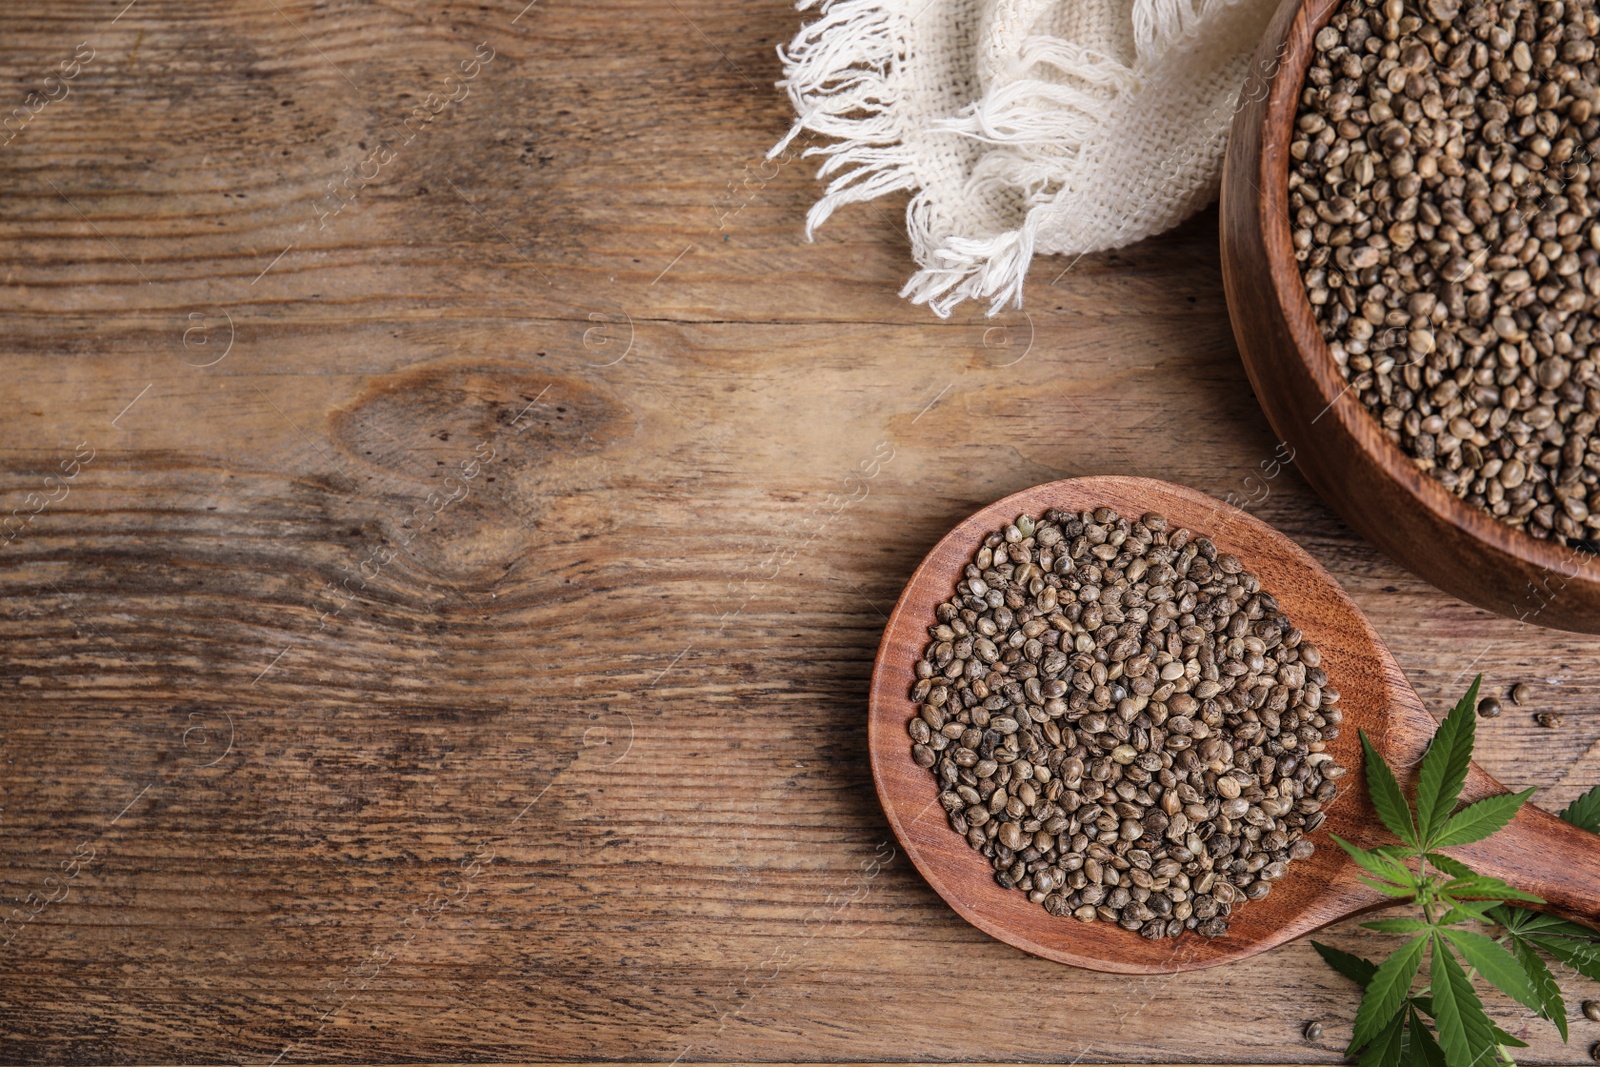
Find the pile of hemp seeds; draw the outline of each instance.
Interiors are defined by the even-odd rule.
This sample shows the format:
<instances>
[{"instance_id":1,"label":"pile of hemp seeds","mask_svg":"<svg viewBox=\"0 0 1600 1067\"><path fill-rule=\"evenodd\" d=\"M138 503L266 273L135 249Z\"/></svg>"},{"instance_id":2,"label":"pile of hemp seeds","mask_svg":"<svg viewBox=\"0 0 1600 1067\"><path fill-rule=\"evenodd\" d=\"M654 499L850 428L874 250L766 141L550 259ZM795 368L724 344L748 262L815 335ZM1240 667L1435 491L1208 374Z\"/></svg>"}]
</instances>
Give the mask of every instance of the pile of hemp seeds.
<instances>
[{"instance_id":1,"label":"pile of hemp seeds","mask_svg":"<svg viewBox=\"0 0 1600 1067\"><path fill-rule=\"evenodd\" d=\"M1594 39L1600 26L1593 3L1564 0L1346 0L1317 34L1290 147L1289 206L1293 247L1316 320L1332 354L1354 392L1414 462L1465 501L1534 536L1600 552L1600 446L1593 437L1600 410L1600 378L1593 355L1600 294L1600 87Z\"/></svg>"},{"instance_id":2,"label":"pile of hemp seeds","mask_svg":"<svg viewBox=\"0 0 1600 1067\"><path fill-rule=\"evenodd\" d=\"M1001 887L1022 891L1052 915L1112 923L1151 939L1177 936L1187 929L1212 938L1224 935L1234 906L1265 897L1293 860L1306 858L1345 769L1325 750L1343 718L1317 651L1235 556L1152 513L1132 521L1105 507L1080 513L1049 511L1039 521L1026 514L983 540L950 598L938 606L910 696L921 706L908 725L914 760L934 774L951 827L990 862Z\"/></svg>"}]
</instances>

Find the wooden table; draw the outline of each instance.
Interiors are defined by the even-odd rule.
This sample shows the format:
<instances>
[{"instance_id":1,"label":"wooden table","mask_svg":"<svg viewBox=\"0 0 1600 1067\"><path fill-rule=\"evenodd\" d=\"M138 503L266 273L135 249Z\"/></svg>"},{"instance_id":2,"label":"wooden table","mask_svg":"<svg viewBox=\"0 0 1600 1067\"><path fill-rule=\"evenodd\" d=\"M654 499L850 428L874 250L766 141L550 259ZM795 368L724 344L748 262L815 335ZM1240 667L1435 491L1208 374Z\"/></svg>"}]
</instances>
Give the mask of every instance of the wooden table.
<instances>
[{"instance_id":1,"label":"wooden table","mask_svg":"<svg viewBox=\"0 0 1600 1067\"><path fill-rule=\"evenodd\" d=\"M1368 612L1423 695L1442 709L1480 669L1496 690L1527 680L1538 704L1483 723L1481 761L1500 778L1559 806L1600 780L1599 643L1489 616L1426 587L1350 535L1289 469L1263 480L1276 445L1240 370L1223 303L1214 212L1124 253L1036 264L1023 312L937 320L894 295L910 267L896 204L849 209L807 245L801 217L818 190L811 162L762 163L788 118L774 51L799 21L786 4L707 0L410 2L19 0L0 11L6 101L20 101L0 149L5 375L0 440L3 744L0 748L0 879L12 920L0 958L0 1058L7 1062L648 1061L1338 1061L1357 998L1302 942L1226 970L1149 980L1080 973L1019 953L964 924L931 892L888 838L862 751L866 681L885 614L920 556L957 518L1013 489L1078 473L1140 473L1240 497L1322 559ZM1496 999L1505 1026L1533 1041L1525 1062L1581 1062L1600 1027L1578 1018L1568 1047ZM1348 924L1327 934L1340 947L1377 952L1382 938ZM1531 710L1564 713L1563 729L1540 729Z\"/></svg>"}]
</instances>

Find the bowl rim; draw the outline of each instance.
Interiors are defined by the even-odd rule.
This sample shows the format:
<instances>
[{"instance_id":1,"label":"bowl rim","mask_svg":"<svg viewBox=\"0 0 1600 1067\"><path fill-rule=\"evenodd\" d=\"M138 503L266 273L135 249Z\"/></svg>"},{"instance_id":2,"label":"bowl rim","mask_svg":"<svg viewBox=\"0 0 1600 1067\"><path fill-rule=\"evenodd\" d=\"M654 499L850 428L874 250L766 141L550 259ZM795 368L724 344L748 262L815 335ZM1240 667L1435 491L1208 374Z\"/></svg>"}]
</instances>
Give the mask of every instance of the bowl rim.
<instances>
[{"instance_id":1,"label":"bowl rim","mask_svg":"<svg viewBox=\"0 0 1600 1067\"><path fill-rule=\"evenodd\" d=\"M1258 205L1261 234L1273 296L1317 390L1323 411L1312 422L1331 414L1345 434L1376 461L1384 475L1441 522L1491 549L1567 578L1599 579L1585 573L1585 563L1600 562L1600 556L1550 539L1537 538L1454 495L1441 481L1416 465L1353 390L1333 358L1315 318L1293 248L1288 202L1289 146L1303 88L1315 50L1314 36L1337 12L1343 0L1283 0L1297 7L1285 37L1280 61L1261 112Z\"/></svg>"}]
</instances>

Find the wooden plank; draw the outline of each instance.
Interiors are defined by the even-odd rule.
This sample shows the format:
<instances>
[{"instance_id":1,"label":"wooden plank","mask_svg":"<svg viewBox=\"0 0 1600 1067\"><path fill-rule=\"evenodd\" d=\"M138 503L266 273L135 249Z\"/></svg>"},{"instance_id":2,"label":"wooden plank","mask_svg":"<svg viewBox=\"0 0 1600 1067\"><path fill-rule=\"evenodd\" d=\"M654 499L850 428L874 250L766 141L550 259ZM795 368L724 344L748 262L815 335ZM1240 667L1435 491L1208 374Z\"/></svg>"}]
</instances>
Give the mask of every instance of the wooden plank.
<instances>
[{"instance_id":1,"label":"wooden plank","mask_svg":"<svg viewBox=\"0 0 1600 1067\"><path fill-rule=\"evenodd\" d=\"M1354 1013L1355 993L1300 943L1228 970L1150 980L1076 973L995 943L955 918L898 854L870 879L863 873L892 846L868 780L862 727L867 677L885 613L923 552L962 515L1016 488L1077 473L1143 473L1242 497L1326 564L1371 617L1430 706L1453 700L1476 669L1498 688L1526 680L1568 726L1544 731L1520 708L1484 725L1480 756L1488 770L1559 805L1600 780L1594 641L1490 617L1423 586L1351 536L1289 470L1256 487L1275 445L1239 367L1222 301L1213 213L1133 250L1038 267L1023 312L934 319L893 295L910 268L894 205L851 209L806 245L800 219L817 190L810 163L759 164L787 121L774 52L798 18L781 2L275 4L69 1L0 10L0 88L18 102L86 41L94 59L0 151L6 419L0 420L0 515L19 516L0 558L0 692L7 697L0 777L0 895L29 914L0 953L0 1048L8 1062L136 1062L997 1060L1335 1062ZM356 168L485 41L495 57L395 155L324 227L328 184ZM1581 1021L1568 1048L1497 1003L1504 1025L1534 1042L1525 1062L1578 1062L1593 1037ZM895 455L863 489L846 480L882 441ZM1382 937L1347 926L1327 935L1344 948L1378 953ZM1299 1033L1313 1015L1328 1028L1314 1048Z\"/></svg>"}]
</instances>

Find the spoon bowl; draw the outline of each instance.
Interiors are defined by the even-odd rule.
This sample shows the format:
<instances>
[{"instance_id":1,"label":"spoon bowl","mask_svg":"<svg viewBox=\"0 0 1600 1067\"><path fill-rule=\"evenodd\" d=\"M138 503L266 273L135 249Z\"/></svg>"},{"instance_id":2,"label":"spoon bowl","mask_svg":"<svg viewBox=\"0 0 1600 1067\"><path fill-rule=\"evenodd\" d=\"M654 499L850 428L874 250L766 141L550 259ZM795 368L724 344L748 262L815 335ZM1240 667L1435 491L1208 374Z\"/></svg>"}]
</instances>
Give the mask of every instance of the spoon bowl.
<instances>
[{"instance_id":1,"label":"spoon bowl","mask_svg":"<svg viewBox=\"0 0 1600 1067\"><path fill-rule=\"evenodd\" d=\"M1390 840L1366 794L1358 730L1364 730L1409 788L1436 724L1362 613L1325 570L1299 546L1261 521L1192 489L1146 478L1092 477L1048 483L1014 494L984 508L958 525L929 552L912 576L889 619L877 656L869 696L869 750L875 784L891 827L923 877L967 922L1020 949L1059 962L1113 973L1167 973L1198 969L1246 958L1352 915L1392 902L1359 881L1360 869L1331 839L1330 832L1367 848ZM914 763L906 727L918 708L909 695L937 605L949 598L982 538L1025 513L1090 510L1109 506L1128 519L1153 511L1237 556L1305 636L1321 650L1329 685L1339 690L1344 719L1328 750L1348 770L1322 827L1309 836L1317 851L1305 860L1294 861L1266 899L1236 903L1225 936L1211 941L1187 931L1177 939L1148 940L1112 924L1052 916L1021 891L998 886L989 863L949 826L932 772ZM1526 805L1506 829L1479 843L1446 850L1483 874L1501 878L1550 902L1543 909L1593 926L1600 917L1600 838ZM1509 791L1473 764L1461 798L1470 801Z\"/></svg>"}]
</instances>

